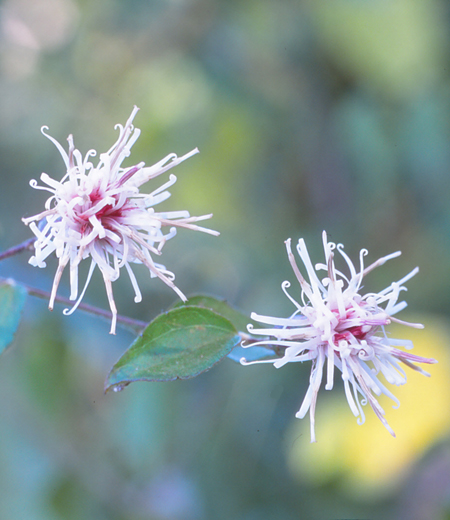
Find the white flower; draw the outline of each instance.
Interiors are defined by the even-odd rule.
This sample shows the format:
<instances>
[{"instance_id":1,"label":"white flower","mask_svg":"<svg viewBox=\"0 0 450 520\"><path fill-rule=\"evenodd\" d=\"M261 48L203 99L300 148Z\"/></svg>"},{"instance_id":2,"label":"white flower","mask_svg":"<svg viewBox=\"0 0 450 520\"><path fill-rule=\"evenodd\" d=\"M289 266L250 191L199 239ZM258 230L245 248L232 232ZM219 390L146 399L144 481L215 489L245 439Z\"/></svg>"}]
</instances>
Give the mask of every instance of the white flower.
<instances>
[{"instance_id":1,"label":"white flower","mask_svg":"<svg viewBox=\"0 0 450 520\"><path fill-rule=\"evenodd\" d=\"M143 162L131 167L121 166L140 134L140 130L133 127L132 122L138 110L135 106L125 126L115 125L119 130L119 137L109 151L100 155L98 164L95 168L90 159L97 155L95 150L88 151L84 158L75 147L72 135L68 137L69 149L67 154L61 145L53 138L45 133L46 126L40 130L56 146L63 158L67 171L59 183L43 172L40 179L47 186L39 186L34 179L30 183L33 188L48 191L52 194L45 204L45 211L32 217L22 219L36 235L34 256L29 261L33 266L46 267L45 259L55 251L59 263L52 287L49 308L53 309L57 289L64 269L69 263L70 279L70 300L76 300L78 296L78 266L83 259L91 256L91 264L84 287L77 301L70 311L65 309L64 314L70 314L75 310L83 297L96 264L102 273L112 314L111 333L115 333L117 313L112 290L112 282L118 279L122 267L126 268L135 292L135 303L142 300L141 294L130 263L144 264L149 270L151 277L158 277L178 294L185 301L185 296L173 283L174 275L163 266L153 261L152 255L160 255L165 242L176 234L176 227L183 227L216 235L220 233L195 225L194 222L211 218L211 214L192 218L187 211L156 212L153 207L171 196L167 189L176 182L176 177L170 174L169 181L148 194L139 194L139 187L197 153L198 148L179 158L172 153L151 167L145 167ZM167 234L162 233L162 227L171 226Z\"/></svg>"},{"instance_id":2,"label":"white flower","mask_svg":"<svg viewBox=\"0 0 450 520\"><path fill-rule=\"evenodd\" d=\"M428 376L416 363L437 363L434 359L423 358L406 352L396 347L413 348L412 341L389 338L384 327L393 321L417 328L424 328L421 324L407 323L392 317L407 306L406 302L398 300L400 292L407 289L402 285L418 272L418 267L403 278L378 293L359 294L363 278L376 267L401 254L397 252L382 258L364 269L363 257L369 252L364 249L360 251L359 272L344 251L342 244L335 244L327 241L327 234L323 231L323 245L325 253L325 264L312 265L304 240L300 239L297 246L297 251L304 265L309 278L309 284L300 272L291 249L290 239L285 242L290 263L302 289L301 304L288 294L289 282L283 282L282 289L297 309L289 318L268 317L252 313L251 319L272 326L271 328L254 329L252 325L247 325L251 335L262 335L268 338L258 341L250 341L243 347L262 346L272 346L283 355L275 359L261 359L249 362L242 358L241 364L271 363L278 368L290 362L312 361L309 387L296 417L303 418L310 409L311 442L315 442L315 411L318 393L322 382L323 370L326 363L326 391L333 388L335 366L341 371L346 397L351 410L361 425L366 419L361 405L369 404L388 431L395 437L384 416L384 411L375 397L384 394L393 400L398 407L399 401L379 379L380 372L388 383L396 385L406 384L406 375L402 368L403 364ZM349 278L335 267L334 250L337 250L348 266ZM325 271L326 275L321 281L315 271Z\"/></svg>"}]
</instances>

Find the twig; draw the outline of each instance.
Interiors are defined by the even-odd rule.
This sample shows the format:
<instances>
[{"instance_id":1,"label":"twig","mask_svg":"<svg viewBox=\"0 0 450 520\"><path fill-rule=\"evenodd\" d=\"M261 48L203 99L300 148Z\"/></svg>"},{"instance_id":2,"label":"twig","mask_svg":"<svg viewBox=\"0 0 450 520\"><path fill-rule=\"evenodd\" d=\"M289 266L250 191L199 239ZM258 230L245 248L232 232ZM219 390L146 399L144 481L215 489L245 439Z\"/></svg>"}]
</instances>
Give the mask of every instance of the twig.
<instances>
[{"instance_id":1,"label":"twig","mask_svg":"<svg viewBox=\"0 0 450 520\"><path fill-rule=\"evenodd\" d=\"M29 239L16 246L14 246L1 253L0 254L0 261L10 257L18 254L25 250L30 249L36 240L36 236Z\"/></svg>"},{"instance_id":2,"label":"twig","mask_svg":"<svg viewBox=\"0 0 450 520\"><path fill-rule=\"evenodd\" d=\"M118 314L117 318L117 322L124 327L131 329L139 334L144 330L148 323L143 321L138 320L124 316ZM83 311L108 320L111 320L112 316L111 312L105 310L85 303L80 303L78 308ZM28 294L35 296L42 299L49 299L50 293L41 289L35 288L21 282L19 283L27 290ZM74 302L64 297L56 296L55 301L59 303L71 306ZM8 282L8 279L0 277L0 282Z\"/></svg>"}]
</instances>

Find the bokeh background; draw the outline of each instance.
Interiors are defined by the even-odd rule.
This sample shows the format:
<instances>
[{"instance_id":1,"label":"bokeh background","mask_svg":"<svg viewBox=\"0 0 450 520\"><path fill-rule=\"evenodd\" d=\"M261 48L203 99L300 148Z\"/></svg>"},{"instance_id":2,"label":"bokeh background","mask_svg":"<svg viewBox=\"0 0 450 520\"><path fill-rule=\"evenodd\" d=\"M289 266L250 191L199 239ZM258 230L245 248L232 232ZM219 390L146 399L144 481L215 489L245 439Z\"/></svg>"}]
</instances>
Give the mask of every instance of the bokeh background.
<instances>
[{"instance_id":1,"label":"bokeh background","mask_svg":"<svg viewBox=\"0 0 450 520\"><path fill-rule=\"evenodd\" d=\"M293 280L283 241L305 237L314 262L322 260L321 235L323 228L356 259L360 248L368 248L372 260L400 249L404 255L371 274L366 289L378 291L419 265L421 273L408 283L406 318L425 323L425 331L395 329L394 336L414 339L417 354L439 358L429 379L411 371L406 386L396 390L403 404L396 411L386 402L387 418L398 435L393 440L368 409L366 424L358 427L337 381L335 392L320 392L317 417L318 444L309 444L309 422L294 419L308 383L309 366L287 366L277 371L269 365L242 367L228 359L194 380L165 383L135 383L119 394L103 395L103 382L110 368L134 338L127 331L108 336L109 324L79 312L65 318L60 305L50 314L44 301L29 298L14 344L0 359L0 519L55 520L150 520L450 519L449 315L450 311L450 5L443 0L5 0L0 3L0 249L6 249L32 236L19 219L40 212L46 197L28 185L44 171L59 179L64 167L56 148L38 131L43 124L62 144L71 132L79 149L106 151L116 139L115 123L126 121L134 104L141 107L134 124L143 130L129 161L154 163L172 151L182 155L198 145L201 153L175 169L178 180L166 209L189 209L192 214L215 213L209 225L222 233L219 238L183 230L166 245L162 259L186 294L205 293L223 298L243 312L288 316L293 309L279 287L283 279ZM126 275L113 284L120 312L147 321L176 301L172 291L137 267L144 302L136 306ZM26 253L2 263L0 273L49 291L56 265L51 259L46 270L29 267ZM108 308L101 277L97 272L84 300ZM68 296L68 279L63 277L59 293Z\"/></svg>"}]
</instances>

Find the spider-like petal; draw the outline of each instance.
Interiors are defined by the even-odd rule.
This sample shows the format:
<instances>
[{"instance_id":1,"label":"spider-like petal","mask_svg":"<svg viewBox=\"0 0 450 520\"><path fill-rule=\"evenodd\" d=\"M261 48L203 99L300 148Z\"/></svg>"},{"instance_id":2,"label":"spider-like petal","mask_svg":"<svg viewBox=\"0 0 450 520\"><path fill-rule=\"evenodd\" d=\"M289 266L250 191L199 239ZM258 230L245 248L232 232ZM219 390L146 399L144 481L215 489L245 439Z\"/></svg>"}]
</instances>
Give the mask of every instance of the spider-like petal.
<instances>
[{"instance_id":1,"label":"spider-like petal","mask_svg":"<svg viewBox=\"0 0 450 520\"><path fill-rule=\"evenodd\" d=\"M144 264L149 270L151 277L158 277L182 299L187 299L173 282L174 275L163 266L154 262L151 255L160 255L164 244L176 235L176 227L218 235L218 232L199 226L196 222L211 218L211 214L192 216L186 210L157 212L153 208L171 195L167 189L177 181L175 175L171 175L168 181L148 193L139 193L139 187L144 183L160 175L198 153L197 148L180 157L172 153L148 168L142 161L134 166L122 167L123 160L130 155L132 147L140 135L140 130L133 127L133 120L138 110L135 106L125 125L115 125L120 134L113 146L105 153L100 153L97 167L90 160L98 154L95 150L89 150L84 156L75 148L72 135L68 139L69 149L67 153L58 141L46 133L48 127L42 127L41 131L56 147L62 156L66 170L59 182L44 172L39 179L46 185L41 187L34 179L30 184L34 189L50 191L51 197L45 202L45 211L23 220L36 236L35 253L29 261L33 265L45 268L45 259L54 251L59 261L52 289L49 307L53 308L57 290L65 267L70 264L70 299L77 300L71 310L65 309L64 314L70 314L80 305L94 269L97 265L102 274L112 315L111 333L115 333L117 313L111 284L119 277L121 268L125 266L135 293L135 301L139 302L142 298L137 281L131 268L130 263ZM91 266L83 289L78 299L78 267L81 260L91 257ZM44 219L46 223L41 229L36 223ZM169 227L169 232L163 233L163 227Z\"/></svg>"},{"instance_id":2,"label":"spider-like petal","mask_svg":"<svg viewBox=\"0 0 450 520\"><path fill-rule=\"evenodd\" d=\"M326 363L326 390L333 389L335 367L342 373L345 395L351 411L357 418L358 424L363 424L365 419L362 407L368 403L387 430L395 436L384 416L384 411L375 397L384 394L394 401L394 407L398 407L399 401L378 377L382 375L386 382L393 385L402 385L406 383L406 374L401 365L428 375L417 363L434 364L436 360L411 354L397 347L413 348L410 340L390 339L384 329L392 321L415 328L424 328L421 324L404 322L392 316L406 307L406 303L398 300L401 291L407 290L402 285L419 272L417 267L404 277L378 293L360 294L363 278L376 267L383 265L386 261L399 256L400 252L393 253L378 260L364 268L363 258L367 255L367 249L360 250L358 271L340 244L328 242L325 231L322 236L326 263L312 264L304 239L299 239L297 251L305 267L309 282L302 275L292 252L290 239L285 242L289 261L300 285L301 295L296 300L286 291L291 282L283 281L282 290L297 309L289 318L283 318L250 314L253 320L269 326L265 328L255 328L252 324L248 324L248 332L253 336L264 336L260 341L250 341L242 345L244 348L256 345L271 347L279 354L271 360L267 358L242 363L246 365L271 362L277 369L291 362L312 361L310 384L296 417L303 418L309 410L311 426L311 442L315 442L315 409L324 369ZM335 267L335 248L350 272L346 275ZM328 276L320 281L318 271L325 271Z\"/></svg>"}]
</instances>

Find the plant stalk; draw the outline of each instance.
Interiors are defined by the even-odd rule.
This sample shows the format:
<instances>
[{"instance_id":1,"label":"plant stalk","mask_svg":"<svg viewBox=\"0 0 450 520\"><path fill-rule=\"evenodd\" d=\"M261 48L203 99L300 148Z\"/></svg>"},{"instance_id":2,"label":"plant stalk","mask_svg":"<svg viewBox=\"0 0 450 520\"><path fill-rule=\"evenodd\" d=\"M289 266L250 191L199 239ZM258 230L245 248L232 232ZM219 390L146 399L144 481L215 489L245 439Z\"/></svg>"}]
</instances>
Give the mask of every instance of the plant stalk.
<instances>
[{"instance_id":1,"label":"plant stalk","mask_svg":"<svg viewBox=\"0 0 450 520\"><path fill-rule=\"evenodd\" d=\"M139 334L144 330L148 323L125 316L117 315L117 323L126 328L131 329ZM105 319L109 321L111 320L112 316L111 312L82 302L77 308L83 311ZM43 299L49 300L50 296L49 292L30 286L21 282L19 282L27 291L31 295ZM55 300L56 302L70 306L74 304L72 300L56 295ZM0 282L7 283L9 282L7 278L0 277Z\"/></svg>"}]
</instances>

